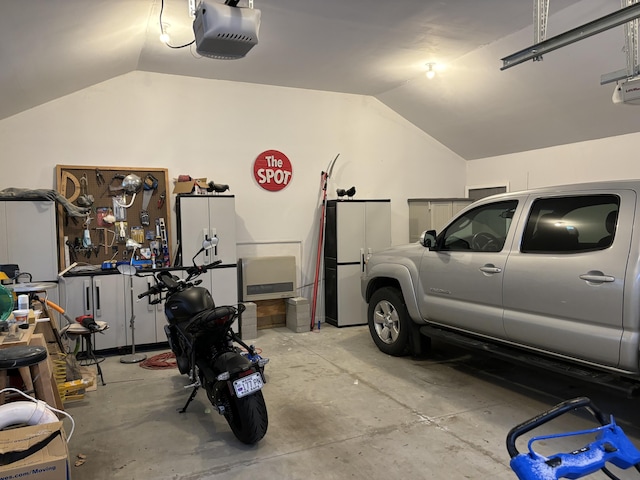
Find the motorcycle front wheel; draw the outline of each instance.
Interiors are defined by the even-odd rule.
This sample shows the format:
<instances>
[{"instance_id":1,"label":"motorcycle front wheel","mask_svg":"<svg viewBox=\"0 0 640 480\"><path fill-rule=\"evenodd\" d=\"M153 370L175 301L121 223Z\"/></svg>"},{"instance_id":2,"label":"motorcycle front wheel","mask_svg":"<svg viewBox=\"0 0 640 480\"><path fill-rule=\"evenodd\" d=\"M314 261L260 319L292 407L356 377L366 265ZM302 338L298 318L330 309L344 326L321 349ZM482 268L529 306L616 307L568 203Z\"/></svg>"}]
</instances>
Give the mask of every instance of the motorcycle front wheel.
<instances>
[{"instance_id":1,"label":"motorcycle front wheel","mask_svg":"<svg viewBox=\"0 0 640 480\"><path fill-rule=\"evenodd\" d=\"M266 433L268 425L268 419L267 410L262 391L258 391L245 397L239 398L226 392L226 402L229 407L224 414L227 421L237 439L246 444L254 444L261 440Z\"/></svg>"}]
</instances>

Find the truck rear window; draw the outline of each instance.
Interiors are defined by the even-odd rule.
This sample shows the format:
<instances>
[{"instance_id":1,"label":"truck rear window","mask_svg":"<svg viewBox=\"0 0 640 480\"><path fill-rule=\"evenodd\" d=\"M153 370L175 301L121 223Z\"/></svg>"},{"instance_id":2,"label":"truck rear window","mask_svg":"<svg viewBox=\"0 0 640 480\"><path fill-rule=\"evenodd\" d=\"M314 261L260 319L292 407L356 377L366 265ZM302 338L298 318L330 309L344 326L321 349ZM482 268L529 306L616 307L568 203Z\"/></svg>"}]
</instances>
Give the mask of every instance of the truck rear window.
<instances>
[{"instance_id":1,"label":"truck rear window","mask_svg":"<svg viewBox=\"0 0 640 480\"><path fill-rule=\"evenodd\" d=\"M531 209L521 244L521 252L526 253L562 253L566 254L606 249L612 245L615 236L620 202L619 196L613 195L583 195L545 198L538 199L534 202Z\"/></svg>"}]
</instances>

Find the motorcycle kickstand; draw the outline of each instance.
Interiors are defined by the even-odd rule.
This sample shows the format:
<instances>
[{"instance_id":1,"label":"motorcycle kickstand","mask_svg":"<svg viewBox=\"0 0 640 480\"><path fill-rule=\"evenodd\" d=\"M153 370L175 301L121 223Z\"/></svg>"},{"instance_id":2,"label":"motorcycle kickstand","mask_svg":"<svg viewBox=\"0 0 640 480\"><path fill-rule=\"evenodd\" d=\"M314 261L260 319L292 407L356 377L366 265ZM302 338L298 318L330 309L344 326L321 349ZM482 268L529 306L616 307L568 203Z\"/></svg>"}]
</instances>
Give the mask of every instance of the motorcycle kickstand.
<instances>
[{"instance_id":1,"label":"motorcycle kickstand","mask_svg":"<svg viewBox=\"0 0 640 480\"><path fill-rule=\"evenodd\" d=\"M183 408L178 412L181 413L185 413L187 408L191 402L192 402L196 395L200 387L200 385L195 385L193 390L190 395L186 403Z\"/></svg>"}]
</instances>

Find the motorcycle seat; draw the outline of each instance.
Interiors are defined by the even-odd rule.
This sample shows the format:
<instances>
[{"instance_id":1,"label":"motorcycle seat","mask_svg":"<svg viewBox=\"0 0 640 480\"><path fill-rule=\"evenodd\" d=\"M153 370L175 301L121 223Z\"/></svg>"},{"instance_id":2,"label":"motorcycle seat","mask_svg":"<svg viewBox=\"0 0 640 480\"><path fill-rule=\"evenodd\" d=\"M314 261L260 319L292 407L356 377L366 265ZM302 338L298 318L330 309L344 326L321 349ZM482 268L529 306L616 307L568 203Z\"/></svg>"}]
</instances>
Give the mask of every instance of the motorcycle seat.
<instances>
[{"instance_id":1,"label":"motorcycle seat","mask_svg":"<svg viewBox=\"0 0 640 480\"><path fill-rule=\"evenodd\" d=\"M207 309L195 315L185 326L185 330L191 333L196 333L199 331L211 326L220 327L224 326L228 321L232 320L235 313L234 307L228 306L221 306Z\"/></svg>"}]
</instances>

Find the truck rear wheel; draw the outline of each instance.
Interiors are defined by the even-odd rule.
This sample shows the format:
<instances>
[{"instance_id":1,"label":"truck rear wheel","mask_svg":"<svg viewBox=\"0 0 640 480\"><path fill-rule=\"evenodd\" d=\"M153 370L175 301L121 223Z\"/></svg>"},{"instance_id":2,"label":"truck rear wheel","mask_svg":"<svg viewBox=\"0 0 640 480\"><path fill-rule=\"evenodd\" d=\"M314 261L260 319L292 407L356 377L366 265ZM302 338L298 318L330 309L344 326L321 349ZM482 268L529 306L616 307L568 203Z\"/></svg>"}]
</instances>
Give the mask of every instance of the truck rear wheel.
<instances>
[{"instance_id":1,"label":"truck rear wheel","mask_svg":"<svg viewBox=\"0 0 640 480\"><path fill-rule=\"evenodd\" d=\"M368 325L373 341L382 352L394 356L401 356L408 353L410 334L410 319L401 293L398 289L391 287L383 287L373 293L368 305Z\"/></svg>"}]
</instances>

